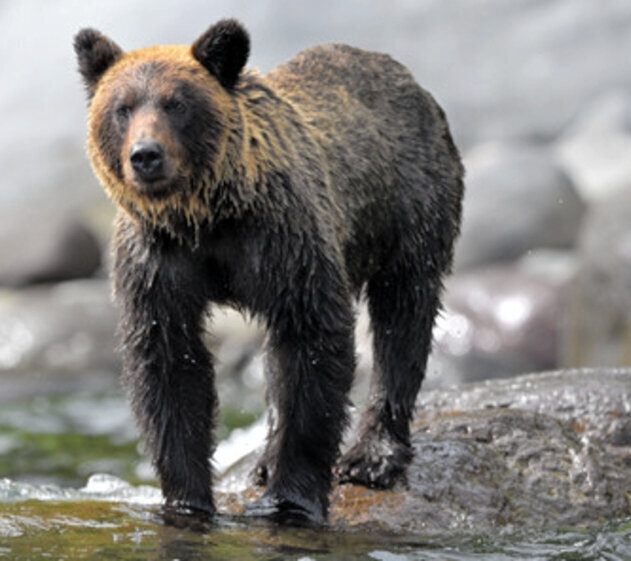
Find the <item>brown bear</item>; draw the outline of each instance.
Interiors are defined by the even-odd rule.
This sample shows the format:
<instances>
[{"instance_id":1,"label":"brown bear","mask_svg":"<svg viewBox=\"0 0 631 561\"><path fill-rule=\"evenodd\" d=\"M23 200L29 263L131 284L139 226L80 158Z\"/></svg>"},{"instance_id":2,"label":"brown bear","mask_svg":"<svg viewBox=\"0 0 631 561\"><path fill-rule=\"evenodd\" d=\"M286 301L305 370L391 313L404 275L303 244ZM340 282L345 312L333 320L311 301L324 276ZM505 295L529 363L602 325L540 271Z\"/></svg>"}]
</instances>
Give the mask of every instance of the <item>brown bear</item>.
<instances>
[{"instance_id":1,"label":"brown bear","mask_svg":"<svg viewBox=\"0 0 631 561\"><path fill-rule=\"evenodd\" d=\"M167 505L214 514L210 460L215 444L213 433L217 405L212 357L201 339L209 303L231 305L261 319L267 329L266 367L270 424L267 445L258 467L258 477L267 490L246 512L282 520L325 521L334 467L340 481L388 488L411 459L409 423L424 374L444 274L449 270L460 221L464 171L441 108L402 65L385 55L336 44L310 48L264 76L243 70L249 54L249 36L239 22L224 19L210 28L190 46L158 46L126 53L98 31L86 28L77 34L74 45L89 98L88 151L95 172L118 208L114 246L114 294L121 311L120 329L125 381L157 471ZM354 445L339 459L340 442L348 420L347 402L355 365L353 300L365 289L374 335L374 371L371 391Z\"/></svg>"}]
</instances>

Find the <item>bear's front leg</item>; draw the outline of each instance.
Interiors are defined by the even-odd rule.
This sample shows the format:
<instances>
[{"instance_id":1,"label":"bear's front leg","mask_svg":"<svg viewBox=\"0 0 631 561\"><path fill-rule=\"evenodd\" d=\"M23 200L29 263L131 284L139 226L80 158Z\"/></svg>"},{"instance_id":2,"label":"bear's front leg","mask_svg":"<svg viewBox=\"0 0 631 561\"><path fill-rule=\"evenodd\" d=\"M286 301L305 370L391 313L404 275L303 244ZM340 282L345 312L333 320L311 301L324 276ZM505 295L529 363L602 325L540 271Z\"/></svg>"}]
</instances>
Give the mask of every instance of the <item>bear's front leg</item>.
<instances>
[{"instance_id":1,"label":"bear's front leg","mask_svg":"<svg viewBox=\"0 0 631 561\"><path fill-rule=\"evenodd\" d=\"M166 250L158 244L148 247L138 247L128 229L122 244L117 242L115 268L115 295L120 307L124 378L131 397L134 412L147 443L168 505L181 506L212 514L215 510L212 497L210 457L214 448L212 433L216 404L212 359L201 338L205 301L190 260L183 252Z\"/></svg>"},{"instance_id":2,"label":"bear's front leg","mask_svg":"<svg viewBox=\"0 0 631 561\"><path fill-rule=\"evenodd\" d=\"M327 266L317 267L318 275L304 284L295 283L296 293L284 292L284 297L277 300L268 321L267 376L271 424L263 462L267 487L262 497L246 510L246 514L269 517L284 522L324 522L327 517L333 466L337 458L343 431L347 423L347 399L355 367L353 313L344 282L332 271L327 274Z\"/></svg>"}]
</instances>

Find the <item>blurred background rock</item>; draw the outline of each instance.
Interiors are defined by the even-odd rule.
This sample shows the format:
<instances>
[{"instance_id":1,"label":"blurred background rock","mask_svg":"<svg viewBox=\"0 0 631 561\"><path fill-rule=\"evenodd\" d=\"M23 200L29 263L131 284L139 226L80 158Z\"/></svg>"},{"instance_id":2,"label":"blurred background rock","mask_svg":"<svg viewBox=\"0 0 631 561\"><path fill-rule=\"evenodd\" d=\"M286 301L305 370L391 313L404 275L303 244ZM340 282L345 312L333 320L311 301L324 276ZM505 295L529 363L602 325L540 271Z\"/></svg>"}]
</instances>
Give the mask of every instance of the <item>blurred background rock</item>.
<instances>
[{"instance_id":1,"label":"blurred background rock","mask_svg":"<svg viewBox=\"0 0 631 561\"><path fill-rule=\"evenodd\" d=\"M623 53L631 53L631 3L627 0L527 0L471 2L467 0L374 0L301 2L294 0L242 0L122 1L58 0L54 2L0 0L0 66L3 72L0 93L0 319L0 401L19 395L114 385L119 365L114 349L115 313L111 305L106 277L112 207L91 173L84 151L86 102L72 50L72 37L80 27L94 26L112 37L126 50L157 43L190 43L214 20L237 16L250 30L253 44L250 64L265 72L310 45L334 41L388 53L404 63L445 108L468 169L464 223L453 276L447 283L444 312L437 323L435 351L429 365L427 387L567 366L631 364L631 69ZM248 412L262 408L261 331L228 312L216 315L211 344L219 355L222 398ZM357 327L361 374L369 370L371 346L364 312Z\"/></svg>"}]
</instances>

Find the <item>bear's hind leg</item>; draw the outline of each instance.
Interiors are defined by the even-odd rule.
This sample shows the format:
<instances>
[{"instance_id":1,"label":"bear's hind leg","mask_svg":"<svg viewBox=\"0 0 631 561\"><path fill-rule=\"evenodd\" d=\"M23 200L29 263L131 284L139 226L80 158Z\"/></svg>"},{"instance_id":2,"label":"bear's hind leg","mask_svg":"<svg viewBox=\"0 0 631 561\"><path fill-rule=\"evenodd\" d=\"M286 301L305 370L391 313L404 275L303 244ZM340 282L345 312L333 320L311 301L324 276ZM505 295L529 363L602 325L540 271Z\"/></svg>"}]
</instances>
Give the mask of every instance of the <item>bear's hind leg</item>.
<instances>
[{"instance_id":1,"label":"bear's hind leg","mask_svg":"<svg viewBox=\"0 0 631 561\"><path fill-rule=\"evenodd\" d=\"M359 483L371 487L386 488L391 487L412 459L409 424L412 417L416 398L422 382L431 345L433 323L439 304L441 285L441 271L433 267L426 267L419 261L424 258L417 258L399 259L394 265L374 276L368 283L368 303L374 337L374 364L369 399L360 422L359 437L337 464L336 473L339 481Z\"/></svg>"}]
</instances>

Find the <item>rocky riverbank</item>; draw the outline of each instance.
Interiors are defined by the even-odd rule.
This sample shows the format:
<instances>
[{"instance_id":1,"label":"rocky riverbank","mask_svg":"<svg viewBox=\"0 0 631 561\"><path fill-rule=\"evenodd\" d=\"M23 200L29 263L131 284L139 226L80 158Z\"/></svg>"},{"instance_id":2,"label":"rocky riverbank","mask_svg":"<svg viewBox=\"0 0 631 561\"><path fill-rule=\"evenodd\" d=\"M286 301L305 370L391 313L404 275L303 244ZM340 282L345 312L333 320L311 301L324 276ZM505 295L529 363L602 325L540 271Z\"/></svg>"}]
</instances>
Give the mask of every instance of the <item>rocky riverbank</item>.
<instances>
[{"instance_id":1,"label":"rocky riverbank","mask_svg":"<svg viewBox=\"0 0 631 561\"><path fill-rule=\"evenodd\" d=\"M510 527L551 530L566 527L593 527L603 522L631 515L631 370L594 369L543 373L504 380L465 385L459 388L426 392L421 397L414 425L413 441L415 457L407 473L407 481L397 484L393 490L381 491L347 484L335 486L331 496L331 525L342 528L354 527L400 533L439 533L449 530L480 532L497 532ZM248 485L248 474L255 464L257 454L253 453L237 463L220 478L219 487L228 491L219 496L220 509L236 514L261 491Z\"/></svg>"}]
</instances>

